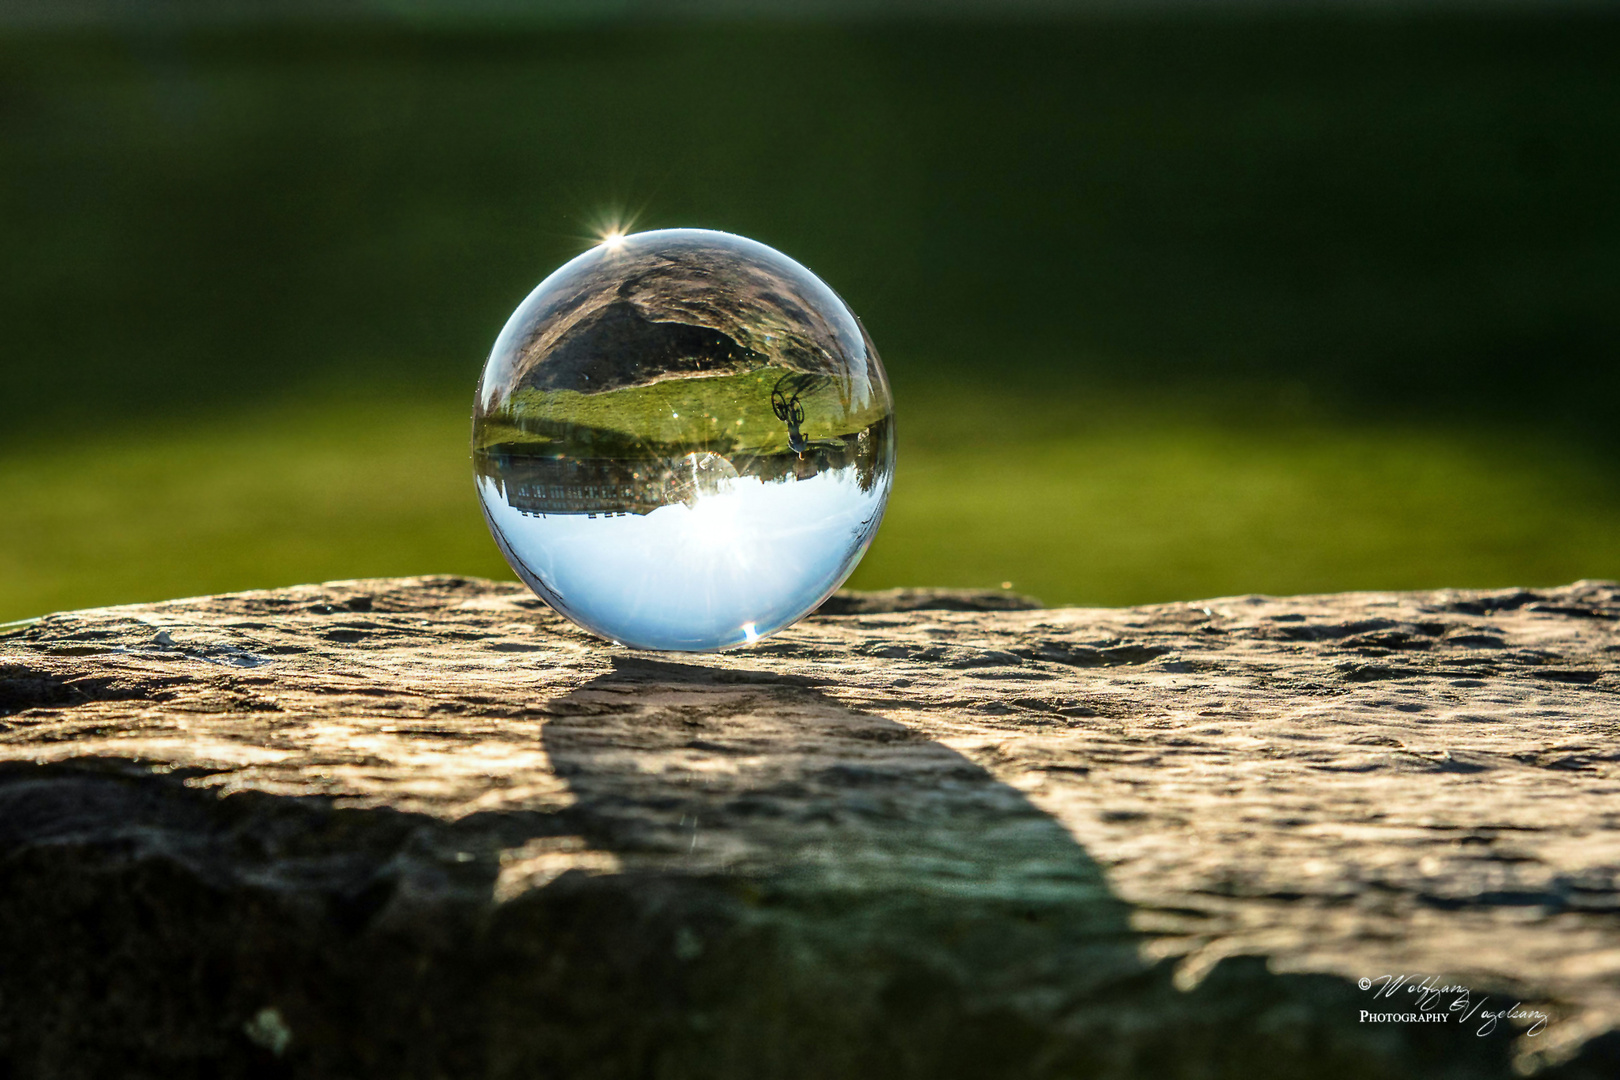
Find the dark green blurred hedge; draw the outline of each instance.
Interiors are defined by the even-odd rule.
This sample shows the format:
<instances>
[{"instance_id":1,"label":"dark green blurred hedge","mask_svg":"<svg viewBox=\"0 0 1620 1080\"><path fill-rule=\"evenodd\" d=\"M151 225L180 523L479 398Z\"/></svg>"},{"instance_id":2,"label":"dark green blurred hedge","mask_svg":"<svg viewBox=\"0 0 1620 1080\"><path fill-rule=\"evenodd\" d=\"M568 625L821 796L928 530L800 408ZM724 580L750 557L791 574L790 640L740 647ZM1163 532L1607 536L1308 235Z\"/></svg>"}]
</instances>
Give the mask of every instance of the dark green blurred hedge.
<instances>
[{"instance_id":1,"label":"dark green blurred hedge","mask_svg":"<svg viewBox=\"0 0 1620 1080\"><path fill-rule=\"evenodd\" d=\"M795 255L840 289L867 321L901 389L968 374L1043 395L1082 379L1148 393L1241 382L1359 412L1536 423L1608 442L1620 376L1620 20L1599 13L1119 19L1013 25L726 26L508 31L297 30L19 35L0 38L0 208L7 257L0 266L0 439L265 399L334 378L469 393L483 357L510 308L615 210L640 210L640 227L693 223L747 233Z\"/></svg>"}]
</instances>

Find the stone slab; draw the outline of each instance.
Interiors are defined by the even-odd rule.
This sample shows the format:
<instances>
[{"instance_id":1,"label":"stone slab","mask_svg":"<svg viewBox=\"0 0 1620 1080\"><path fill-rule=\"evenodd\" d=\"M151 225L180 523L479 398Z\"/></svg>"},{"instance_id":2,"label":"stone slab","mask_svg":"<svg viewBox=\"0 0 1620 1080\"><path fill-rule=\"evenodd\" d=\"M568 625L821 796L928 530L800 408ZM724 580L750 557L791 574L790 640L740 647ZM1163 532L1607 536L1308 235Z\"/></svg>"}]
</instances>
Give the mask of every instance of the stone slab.
<instances>
[{"instance_id":1,"label":"stone slab","mask_svg":"<svg viewBox=\"0 0 1620 1080\"><path fill-rule=\"evenodd\" d=\"M717 656L637 654L587 637L515 585L446 576L347 582L60 614L0 629L0 1076L781 1077L1620 1077L1620 587L1596 581L1556 589L1242 597L1124 609L1036 609L1000 594L845 594L812 619L753 647ZM1368 1013L1445 1012L1444 1020L1369 1022ZM1461 988L1427 1001L1409 987L1422 979Z\"/></svg>"}]
</instances>

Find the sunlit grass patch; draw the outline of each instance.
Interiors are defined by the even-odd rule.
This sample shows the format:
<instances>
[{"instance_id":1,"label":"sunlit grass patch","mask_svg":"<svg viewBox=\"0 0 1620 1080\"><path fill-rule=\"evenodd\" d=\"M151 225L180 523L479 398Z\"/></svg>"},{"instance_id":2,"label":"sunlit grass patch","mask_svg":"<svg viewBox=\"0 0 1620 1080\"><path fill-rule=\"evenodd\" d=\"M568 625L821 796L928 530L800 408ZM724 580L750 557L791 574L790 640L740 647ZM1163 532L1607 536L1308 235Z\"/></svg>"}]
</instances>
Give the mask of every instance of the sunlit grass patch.
<instances>
[{"instance_id":1,"label":"sunlit grass patch","mask_svg":"<svg viewBox=\"0 0 1620 1080\"><path fill-rule=\"evenodd\" d=\"M1238 593L1554 583L1584 577L1620 577L1620 473L1557 443L1494 444L1488 433L1315 421L1262 422L1221 408L1175 407L1120 397L1076 398L1073 387L1042 395L997 395L958 383L900 400L900 466L888 518L851 585L868 588L908 585L996 586L1005 581L1050 603L1129 603ZM0 621L60 609L346 577L426 573L510 576L484 529L474 493L465 400L392 399L350 390L319 406L284 406L145 432L105 433L0 457Z\"/></svg>"},{"instance_id":2,"label":"sunlit grass patch","mask_svg":"<svg viewBox=\"0 0 1620 1080\"><path fill-rule=\"evenodd\" d=\"M1279 594L1366 589L1532 585L1620 575L1620 491L1613 472L1560 447L1496 449L1477 435L1396 428L1259 429L1170 423L1106 429L1037 441L902 451L897 493L877 543L850 583L856 587L927 583L996 588L1001 582L1051 603L1127 604L1256 592Z\"/></svg>"},{"instance_id":3,"label":"sunlit grass patch","mask_svg":"<svg viewBox=\"0 0 1620 1080\"><path fill-rule=\"evenodd\" d=\"M442 571L500 575L506 571L484 528L472 486L465 402L390 401L369 406L274 411L123 438L109 436L0 457L0 500L8 523L0 539L0 619L74 606L115 603L354 576Z\"/></svg>"}]
</instances>

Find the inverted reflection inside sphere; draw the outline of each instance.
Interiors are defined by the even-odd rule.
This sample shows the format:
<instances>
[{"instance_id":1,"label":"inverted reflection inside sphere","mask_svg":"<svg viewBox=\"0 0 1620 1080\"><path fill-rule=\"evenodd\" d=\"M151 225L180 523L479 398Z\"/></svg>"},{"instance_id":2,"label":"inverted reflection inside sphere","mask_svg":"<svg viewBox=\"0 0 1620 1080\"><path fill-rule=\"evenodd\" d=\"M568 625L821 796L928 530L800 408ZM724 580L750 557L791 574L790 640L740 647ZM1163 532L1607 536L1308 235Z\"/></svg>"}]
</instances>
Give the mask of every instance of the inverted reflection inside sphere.
<instances>
[{"instance_id":1,"label":"inverted reflection inside sphere","mask_svg":"<svg viewBox=\"0 0 1620 1080\"><path fill-rule=\"evenodd\" d=\"M556 610L598 635L635 647L665 650L713 650L743 644L788 625L812 610L850 574L878 528L891 482L894 457L892 401L878 355L849 306L804 267L764 245L730 234L682 228L619 236L572 260L540 284L507 321L485 368L475 404L473 446L479 495L494 538L518 575Z\"/></svg>"}]
</instances>

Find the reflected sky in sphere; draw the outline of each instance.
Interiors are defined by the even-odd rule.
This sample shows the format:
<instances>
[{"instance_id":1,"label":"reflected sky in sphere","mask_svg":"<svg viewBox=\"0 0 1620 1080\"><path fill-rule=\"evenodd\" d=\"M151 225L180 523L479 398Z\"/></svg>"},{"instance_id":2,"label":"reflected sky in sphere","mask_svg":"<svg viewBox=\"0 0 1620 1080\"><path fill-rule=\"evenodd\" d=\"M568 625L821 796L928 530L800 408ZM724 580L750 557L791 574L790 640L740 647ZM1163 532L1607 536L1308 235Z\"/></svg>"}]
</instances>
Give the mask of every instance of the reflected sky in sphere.
<instances>
[{"instance_id":1,"label":"reflected sky in sphere","mask_svg":"<svg viewBox=\"0 0 1620 1080\"><path fill-rule=\"evenodd\" d=\"M877 352L854 313L826 284L785 255L749 239L708 230L678 229L620 236L574 259L542 282L508 319L486 365L474 405L473 452L478 491L493 537L518 575L554 608L594 634L640 649L703 651L747 644L808 614L848 576L873 539L886 504L895 460L892 400Z\"/></svg>"},{"instance_id":2,"label":"reflected sky in sphere","mask_svg":"<svg viewBox=\"0 0 1620 1080\"><path fill-rule=\"evenodd\" d=\"M491 481L479 481L487 515L508 548L535 553L519 567L529 584L561 612L597 634L634 647L659 650L707 650L745 644L800 618L807 594L817 602L839 585L867 547L882 509L882 493L862 491L853 467L770 484L749 476L736 479L688 504L667 504L641 517L529 516L507 504Z\"/></svg>"}]
</instances>

